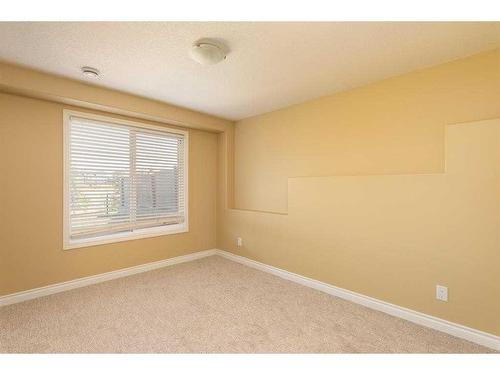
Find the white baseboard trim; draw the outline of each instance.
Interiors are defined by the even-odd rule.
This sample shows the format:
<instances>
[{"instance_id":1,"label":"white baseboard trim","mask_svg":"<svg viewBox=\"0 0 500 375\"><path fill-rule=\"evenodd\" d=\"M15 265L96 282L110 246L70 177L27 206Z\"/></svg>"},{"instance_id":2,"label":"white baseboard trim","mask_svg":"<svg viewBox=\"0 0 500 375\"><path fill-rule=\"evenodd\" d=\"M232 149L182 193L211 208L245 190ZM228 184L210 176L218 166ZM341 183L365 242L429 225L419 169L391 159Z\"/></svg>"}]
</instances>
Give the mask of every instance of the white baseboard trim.
<instances>
[{"instance_id":1,"label":"white baseboard trim","mask_svg":"<svg viewBox=\"0 0 500 375\"><path fill-rule=\"evenodd\" d=\"M94 284L136 274L153 270L177 264L191 261L217 254L217 250L212 249L184 255L131 267L77 279L55 284L7 295L0 296L0 306L4 306L37 298Z\"/></svg>"},{"instance_id":2,"label":"white baseboard trim","mask_svg":"<svg viewBox=\"0 0 500 375\"><path fill-rule=\"evenodd\" d=\"M29 300L98 283L149 271L214 255L218 255L225 258L288 280L341 298L418 324L500 351L500 337L484 332L435 317L389 303L303 276L241 256L217 249L212 249L194 253L113 271L29 290L8 295L0 296L0 307Z\"/></svg>"},{"instance_id":3,"label":"white baseboard trim","mask_svg":"<svg viewBox=\"0 0 500 375\"><path fill-rule=\"evenodd\" d=\"M282 278L326 293L388 314L397 317L410 321L414 323L440 331L490 348L500 351L500 337L481 331L425 314L380 300L328 284L323 282L306 277L238 255L233 254L222 250L216 250L217 255L245 265L277 276Z\"/></svg>"}]
</instances>

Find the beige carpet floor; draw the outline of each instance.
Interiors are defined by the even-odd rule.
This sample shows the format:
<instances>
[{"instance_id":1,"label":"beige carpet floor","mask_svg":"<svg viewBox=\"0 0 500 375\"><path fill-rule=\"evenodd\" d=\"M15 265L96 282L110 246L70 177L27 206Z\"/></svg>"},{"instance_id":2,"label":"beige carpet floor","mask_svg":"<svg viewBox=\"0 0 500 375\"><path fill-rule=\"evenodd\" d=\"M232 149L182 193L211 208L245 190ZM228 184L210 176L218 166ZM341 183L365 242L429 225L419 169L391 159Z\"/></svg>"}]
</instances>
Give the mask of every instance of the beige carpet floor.
<instances>
[{"instance_id":1,"label":"beige carpet floor","mask_svg":"<svg viewBox=\"0 0 500 375\"><path fill-rule=\"evenodd\" d=\"M17 353L67 353L71 352L100 353L275 353L409 353L483 353L491 350L469 342L378 312L216 256L207 258L57 294L0 308L0 352Z\"/></svg>"}]
</instances>

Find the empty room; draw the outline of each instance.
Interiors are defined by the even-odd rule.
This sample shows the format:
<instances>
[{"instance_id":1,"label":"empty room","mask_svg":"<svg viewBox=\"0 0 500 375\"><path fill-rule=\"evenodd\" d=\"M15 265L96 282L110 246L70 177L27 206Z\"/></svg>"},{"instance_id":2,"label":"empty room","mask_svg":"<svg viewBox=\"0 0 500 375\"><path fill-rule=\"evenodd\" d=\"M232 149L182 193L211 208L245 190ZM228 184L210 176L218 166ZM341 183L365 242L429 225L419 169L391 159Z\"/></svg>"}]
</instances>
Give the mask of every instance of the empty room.
<instances>
[{"instance_id":1,"label":"empty room","mask_svg":"<svg viewBox=\"0 0 500 375\"><path fill-rule=\"evenodd\" d=\"M20 21L0 22L0 236L0 352L5 354L118 353L198 354L419 353L487 354L498 359L500 340L500 21L468 22L298 21L222 21L60 22Z\"/></svg>"}]
</instances>

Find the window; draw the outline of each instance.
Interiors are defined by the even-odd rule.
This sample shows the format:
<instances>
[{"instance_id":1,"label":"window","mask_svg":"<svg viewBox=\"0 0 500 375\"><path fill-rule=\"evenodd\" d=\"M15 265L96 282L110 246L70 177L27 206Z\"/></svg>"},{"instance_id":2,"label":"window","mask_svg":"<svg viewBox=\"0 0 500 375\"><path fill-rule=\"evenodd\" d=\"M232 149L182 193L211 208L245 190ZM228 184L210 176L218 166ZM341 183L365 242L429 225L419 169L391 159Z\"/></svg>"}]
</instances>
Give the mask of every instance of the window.
<instances>
[{"instance_id":1,"label":"window","mask_svg":"<svg viewBox=\"0 0 500 375\"><path fill-rule=\"evenodd\" d=\"M188 231L187 204L187 160L188 132L179 130L152 126L83 113L65 111L65 179L64 245L65 249L153 236L183 232Z\"/></svg>"}]
</instances>

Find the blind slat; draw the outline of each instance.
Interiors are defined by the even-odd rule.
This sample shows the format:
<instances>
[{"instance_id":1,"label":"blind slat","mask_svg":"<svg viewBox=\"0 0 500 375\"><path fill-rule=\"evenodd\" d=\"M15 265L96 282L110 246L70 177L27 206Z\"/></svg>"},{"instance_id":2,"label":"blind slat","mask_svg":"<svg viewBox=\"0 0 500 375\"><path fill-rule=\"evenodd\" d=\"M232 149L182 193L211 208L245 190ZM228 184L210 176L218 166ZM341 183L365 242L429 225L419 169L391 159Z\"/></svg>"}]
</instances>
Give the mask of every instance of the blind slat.
<instances>
[{"instance_id":1,"label":"blind slat","mask_svg":"<svg viewBox=\"0 0 500 375\"><path fill-rule=\"evenodd\" d=\"M71 239L99 237L104 235L166 225L185 223L184 145L185 135L159 131L71 116L69 134L69 226Z\"/></svg>"}]
</instances>

